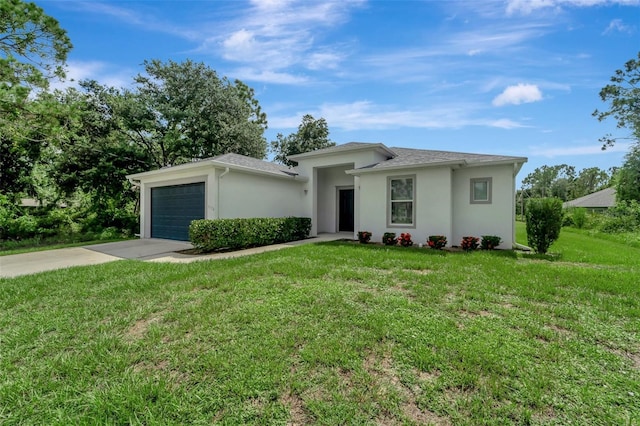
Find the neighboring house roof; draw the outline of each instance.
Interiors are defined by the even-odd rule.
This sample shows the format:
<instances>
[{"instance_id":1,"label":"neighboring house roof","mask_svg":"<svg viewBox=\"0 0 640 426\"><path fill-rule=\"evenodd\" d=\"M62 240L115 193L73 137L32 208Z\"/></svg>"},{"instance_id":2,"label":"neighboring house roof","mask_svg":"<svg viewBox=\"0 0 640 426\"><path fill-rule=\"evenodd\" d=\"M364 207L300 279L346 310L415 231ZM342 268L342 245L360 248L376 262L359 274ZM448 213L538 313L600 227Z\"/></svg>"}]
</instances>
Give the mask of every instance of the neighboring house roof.
<instances>
[{"instance_id":1,"label":"neighboring house roof","mask_svg":"<svg viewBox=\"0 0 640 426\"><path fill-rule=\"evenodd\" d=\"M576 199L563 203L563 207L573 207L596 208L606 208L614 206L616 202L616 192L615 188L610 187Z\"/></svg>"}]
</instances>

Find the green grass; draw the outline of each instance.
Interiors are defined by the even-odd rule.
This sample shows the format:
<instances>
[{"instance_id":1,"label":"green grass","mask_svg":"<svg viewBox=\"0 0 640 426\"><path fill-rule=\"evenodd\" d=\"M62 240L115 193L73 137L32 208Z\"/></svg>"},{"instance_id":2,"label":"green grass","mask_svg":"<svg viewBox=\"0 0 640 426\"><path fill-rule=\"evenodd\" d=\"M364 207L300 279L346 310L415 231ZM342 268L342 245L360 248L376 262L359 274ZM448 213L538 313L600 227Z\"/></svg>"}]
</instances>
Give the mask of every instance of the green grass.
<instances>
[{"instance_id":1,"label":"green grass","mask_svg":"<svg viewBox=\"0 0 640 426\"><path fill-rule=\"evenodd\" d=\"M640 424L640 249L565 231L551 249L560 258L552 262L505 252L452 253L340 243L309 245L243 258L181 265L126 261L0 280L0 424L10 424L368 424Z\"/></svg>"}]
</instances>

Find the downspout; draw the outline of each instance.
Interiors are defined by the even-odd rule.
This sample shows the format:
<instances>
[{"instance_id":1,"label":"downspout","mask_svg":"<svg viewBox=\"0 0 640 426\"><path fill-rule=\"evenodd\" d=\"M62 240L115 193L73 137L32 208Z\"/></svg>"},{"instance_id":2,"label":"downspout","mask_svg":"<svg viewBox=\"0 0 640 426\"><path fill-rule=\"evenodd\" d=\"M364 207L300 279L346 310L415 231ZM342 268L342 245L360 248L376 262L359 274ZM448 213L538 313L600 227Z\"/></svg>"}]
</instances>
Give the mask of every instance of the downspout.
<instances>
[{"instance_id":1,"label":"downspout","mask_svg":"<svg viewBox=\"0 0 640 426\"><path fill-rule=\"evenodd\" d=\"M216 204L217 212L217 217L219 220L220 216L220 181L225 175L229 173L230 170L229 167L226 167L224 172L219 175L217 181L217 199Z\"/></svg>"}]
</instances>

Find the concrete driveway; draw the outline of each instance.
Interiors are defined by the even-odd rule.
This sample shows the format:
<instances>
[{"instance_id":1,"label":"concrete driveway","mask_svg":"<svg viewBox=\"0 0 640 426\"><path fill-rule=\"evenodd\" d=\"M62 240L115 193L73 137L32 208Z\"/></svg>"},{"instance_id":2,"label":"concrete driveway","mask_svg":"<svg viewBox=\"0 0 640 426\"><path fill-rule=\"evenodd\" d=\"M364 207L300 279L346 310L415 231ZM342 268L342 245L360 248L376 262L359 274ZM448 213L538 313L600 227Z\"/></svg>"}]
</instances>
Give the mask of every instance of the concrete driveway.
<instances>
[{"instance_id":1,"label":"concrete driveway","mask_svg":"<svg viewBox=\"0 0 640 426\"><path fill-rule=\"evenodd\" d=\"M0 277L12 277L75 266L99 264L124 259L154 260L181 254L175 252L192 248L190 243L177 241L157 239L138 239L125 241L91 245L81 247L67 248L4 256L0 256Z\"/></svg>"},{"instance_id":2,"label":"concrete driveway","mask_svg":"<svg viewBox=\"0 0 640 426\"><path fill-rule=\"evenodd\" d=\"M70 248L52 250L4 256L0 256L0 277L13 277L75 266L91 265L104 263L124 259L133 259L156 262L165 262L184 263L202 260L223 259L249 255L312 243L316 243L344 239L353 239L353 233L334 233L330 234L321 234L316 237L288 243L265 246L229 252L194 255L179 253L181 251L193 248L190 243L170 240L156 239L140 239Z\"/></svg>"}]
</instances>

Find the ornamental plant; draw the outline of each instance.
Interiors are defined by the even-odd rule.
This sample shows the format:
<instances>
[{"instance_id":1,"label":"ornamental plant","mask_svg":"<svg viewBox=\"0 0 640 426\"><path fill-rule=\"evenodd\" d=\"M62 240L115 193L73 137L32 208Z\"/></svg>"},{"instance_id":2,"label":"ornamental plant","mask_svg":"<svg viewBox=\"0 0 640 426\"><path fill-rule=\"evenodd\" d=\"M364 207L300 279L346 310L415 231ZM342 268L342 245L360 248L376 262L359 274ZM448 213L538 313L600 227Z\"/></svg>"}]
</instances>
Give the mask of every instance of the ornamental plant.
<instances>
[{"instance_id":1,"label":"ornamental plant","mask_svg":"<svg viewBox=\"0 0 640 426\"><path fill-rule=\"evenodd\" d=\"M557 198L532 198L527 201L526 218L526 227L528 244L538 253L545 254L553 242L559 237L562 224L563 215L562 208L562 201Z\"/></svg>"},{"instance_id":2,"label":"ornamental plant","mask_svg":"<svg viewBox=\"0 0 640 426\"><path fill-rule=\"evenodd\" d=\"M383 236L382 240L383 244L388 246L397 244L396 234L394 233L387 232L383 234Z\"/></svg>"},{"instance_id":3,"label":"ornamental plant","mask_svg":"<svg viewBox=\"0 0 640 426\"><path fill-rule=\"evenodd\" d=\"M477 249L479 245L479 240L481 240L477 237L471 236L464 236L461 242L461 248L466 251L472 251Z\"/></svg>"},{"instance_id":4,"label":"ornamental plant","mask_svg":"<svg viewBox=\"0 0 640 426\"><path fill-rule=\"evenodd\" d=\"M486 235L481 237L481 241L480 245L482 250L494 250L500 244L502 240L499 236L490 235Z\"/></svg>"},{"instance_id":5,"label":"ornamental plant","mask_svg":"<svg viewBox=\"0 0 640 426\"><path fill-rule=\"evenodd\" d=\"M446 236L440 235L430 235L427 240L427 244L430 248L440 250L445 247L447 243L447 239Z\"/></svg>"},{"instance_id":6,"label":"ornamental plant","mask_svg":"<svg viewBox=\"0 0 640 426\"><path fill-rule=\"evenodd\" d=\"M361 244L364 244L369 243L372 236L372 233L369 231L359 231L358 234L358 239Z\"/></svg>"},{"instance_id":7,"label":"ornamental plant","mask_svg":"<svg viewBox=\"0 0 640 426\"><path fill-rule=\"evenodd\" d=\"M411 238L411 234L409 233L401 233L400 238L399 236L398 242L401 246L405 247L409 247L413 245L413 242Z\"/></svg>"}]
</instances>

